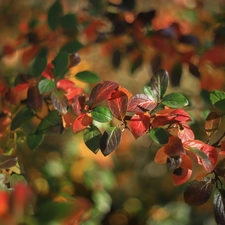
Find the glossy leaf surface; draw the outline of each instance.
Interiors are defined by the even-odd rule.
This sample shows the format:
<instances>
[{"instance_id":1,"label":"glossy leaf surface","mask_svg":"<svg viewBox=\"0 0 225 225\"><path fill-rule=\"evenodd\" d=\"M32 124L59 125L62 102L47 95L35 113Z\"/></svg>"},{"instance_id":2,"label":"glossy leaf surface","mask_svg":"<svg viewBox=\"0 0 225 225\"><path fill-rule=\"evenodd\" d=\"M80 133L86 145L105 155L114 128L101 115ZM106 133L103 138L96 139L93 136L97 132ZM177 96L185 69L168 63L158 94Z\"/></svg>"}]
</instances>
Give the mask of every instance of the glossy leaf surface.
<instances>
[{"instance_id":1,"label":"glossy leaf surface","mask_svg":"<svg viewBox=\"0 0 225 225\"><path fill-rule=\"evenodd\" d=\"M225 110L225 92L220 91L216 90L215 90L211 92L210 95L210 100L213 105L218 108L222 110Z\"/></svg>"},{"instance_id":2,"label":"glossy leaf surface","mask_svg":"<svg viewBox=\"0 0 225 225\"><path fill-rule=\"evenodd\" d=\"M99 106L95 108L94 108L92 112L91 113L92 116L94 120L98 121L99 122L104 123L108 122L112 120L113 116L109 109L105 107Z\"/></svg>"},{"instance_id":3,"label":"glossy leaf surface","mask_svg":"<svg viewBox=\"0 0 225 225\"><path fill-rule=\"evenodd\" d=\"M178 108L186 106L190 103L188 101L182 94L178 93L171 93L163 97L162 102L163 105L173 108Z\"/></svg>"},{"instance_id":4,"label":"glossy leaf surface","mask_svg":"<svg viewBox=\"0 0 225 225\"><path fill-rule=\"evenodd\" d=\"M38 83L38 87L40 94L45 94L52 91L56 86L54 81L48 79L44 79L42 80Z\"/></svg>"},{"instance_id":5,"label":"glossy leaf surface","mask_svg":"<svg viewBox=\"0 0 225 225\"><path fill-rule=\"evenodd\" d=\"M214 204L214 212L216 221L218 225L223 225L225 222L225 190L223 189L219 189L214 195L213 206Z\"/></svg>"}]
</instances>

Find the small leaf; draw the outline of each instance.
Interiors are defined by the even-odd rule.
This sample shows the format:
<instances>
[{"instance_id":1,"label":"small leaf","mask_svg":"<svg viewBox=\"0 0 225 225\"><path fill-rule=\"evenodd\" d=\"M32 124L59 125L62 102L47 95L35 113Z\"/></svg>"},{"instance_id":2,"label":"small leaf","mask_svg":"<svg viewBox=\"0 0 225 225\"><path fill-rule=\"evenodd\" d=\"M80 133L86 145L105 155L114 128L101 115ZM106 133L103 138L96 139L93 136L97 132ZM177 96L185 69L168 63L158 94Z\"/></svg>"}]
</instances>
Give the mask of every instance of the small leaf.
<instances>
[{"instance_id":1,"label":"small leaf","mask_svg":"<svg viewBox=\"0 0 225 225\"><path fill-rule=\"evenodd\" d=\"M0 155L0 169L8 169L16 165L18 157L17 157L10 155Z\"/></svg>"},{"instance_id":2,"label":"small leaf","mask_svg":"<svg viewBox=\"0 0 225 225\"><path fill-rule=\"evenodd\" d=\"M93 126L88 127L84 130L84 134L83 139L86 146L92 151L96 154L100 148L100 140L102 136L102 134L98 128L96 126L92 125Z\"/></svg>"},{"instance_id":3,"label":"small leaf","mask_svg":"<svg viewBox=\"0 0 225 225\"><path fill-rule=\"evenodd\" d=\"M60 0L56 0L55 2L50 8L48 12L48 23L50 27L53 31L57 29L59 25L61 14L62 16L63 11L62 6L60 2Z\"/></svg>"},{"instance_id":4,"label":"small leaf","mask_svg":"<svg viewBox=\"0 0 225 225\"><path fill-rule=\"evenodd\" d=\"M218 113L214 112L210 112L206 119L205 124L205 130L208 137L210 137L217 132L217 131L219 127L220 121L221 123L221 118Z\"/></svg>"},{"instance_id":5,"label":"small leaf","mask_svg":"<svg viewBox=\"0 0 225 225\"><path fill-rule=\"evenodd\" d=\"M63 46L62 47L60 50L60 52L64 52L63 51L68 53L70 54L78 52L78 51L84 47L81 43L76 40L72 41L67 43Z\"/></svg>"},{"instance_id":6,"label":"small leaf","mask_svg":"<svg viewBox=\"0 0 225 225\"><path fill-rule=\"evenodd\" d=\"M115 150L118 146L121 140L122 132L119 127L115 126L114 127L110 127L106 129L101 138L100 142L100 146L101 152L102 152L104 156L106 156Z\"/></svg>"},{"instance_id":7,"label":"small leaf","mask_svg":"<svg viewBox=\"0 0 225 225\"><path fill-rule=\"evenodd\" d=\"M153 128L155 129L151 129L150 133L150 137L151 137L153 141L159 144L166 144L168 142L169 138L169 136L165 129L161 128Z\"/></svg>"},{"instance_id":8,"label":"small leaf","mask_svg":"<svg viewBox=\"0 0 225 225\"><path fill-rule=\"evenodd\" d=\"M29 87L27 95L27 100L28 104L33 110L37 111L41 111L43 102L43 97L40 93L38 87L39 86L32 86L30 87Z\"/></svg>"},{"instance_id":9,"label":"small leaf","mask_svg":"<svg viewBox=\"0 0 225 225\"><path fill-rule=\"evenodd\" d=\"M41 74L45 69L47 65L47 57L43 57L39 55L40 56L37 56L33 63L32 68L32 75L35 77L37 77L41 75Z\"/></svg>"},{"instance_id":10,"label":"small leaf","mask_svg":"<svg viewBox=\"0 0 225 225\"><path fill-rule=\"evenodd\" d=\"M85 113L80 113L82 114L79 114L77 118L75 120L73 126L73 131L75 134L80 132L84 130L92 123L93 119L92 117Z\"/></svg>"},{"instance_id":11,"label":"small leaf","mask_svg":"<svg viewBox=\"0 0 225 225\"><path fill-rule=\"evenodd\" d=\"M180 62L176 62L178 63L175 63L170 73L170 81L172 86L175 87L180 85L180 82L182 74L182 66Z\"/></svg>"},{"instance_id":12,"label":"small leaf","mask_svg":"<svg viewBox=\"0 0 225 225\"><path fill-rule=\"evenodd\" d=\"M172 108L178 108L186 106L190 103L188 101L182 94L178 93L170 93L163 97L162 102L162 104Z\"/></svg>"},{"instance_id":13,"label":"small leaf","mask_svg":"<svg viewBox=\"0 0 225 225\"><path fill-rule=\"evenodd\" d=\"M33 111L29 108L26 107L24 108L18 112L14 118L13 119L11 123L11 130L13 130L21 126L29 121L34 115Z\"/></svg>"},{"instance_id":14,"label":"small leaf","mask_svg":"<svg viewBox=\"0 0 225 225\"><path fill-rule=\"evenodd\" d=\"M211 194L214 187L214 181L210 178L207 177L201 181L195 180L191 181L187 186L184 192L184 199L187 204L192 205L198 206L203 204L209 200Z\"/></svg>"},{"instance_id":15,"label":"small leaf","mask_svg":"<svg viewBox=\"0 0 225 225\"><path fill-rule=\"evenodd\" d=\"M91 113L92 116L94 120L98 121L99 122L104 123L108 122L112 120L113 116L109 109L105 107L99 106L95 108L94 108L92 112Z\"/></svg>"},{"instance_id":16,"label":"small leaf","mask_svg":"<svg viewBox=\"0 0 225 225\"><path fill-rule=\"evenodd\" d=\"M64 74L66 73L69 61L68 54L68 53L64 51L60 51L53 61L54 68L53 69L53 73L55 77L58 77L63 78Z\"/></svg>"},{"instance_id":17,"label":"small leaf","mask_svg":"<svg viewBox=\"0 0 225 225\"><path fill-rule=\"evenodd\" d=\"M156 71L156 72L153 76L150 81L150 85L152 92L153 90L154 95L157 100L157 101L161 100L166 92L167 89L169 84L169 76L166 70L162 69L160 69Z\"/></svg>"},{"instance_id":18,"label":"small leaf","mask_svg":"<svg viewBox=\"0 0 225 225\"><path fill-rule=\"evenodd\" d=\"M216 90L215 90L211 92L210 95L210 100L213 105L218 108L222 110L225 110L225 92L220 91Z\"/></svg>"},{"instance_id":19,"label":"small leaf","mask_svg":"<svg viewBox=\"0 0 225 225\"><path fill-rule=\"evenodd\" d=\"M52 103L55 109L57 109L60 113L65 114L67 113L68 101L63 92L64 91L59 90L55 90L51 93L51 97Z\"/></svg>"},{"instance_id":20,"label":"small leaf","mask_svg":"<svg viewBox=\"0 0 225 225\"><path fill-rule=\"evenodd\" d=\"M222 225L225 224L225 190L223 189L219 189L214 195L214 199L213 203L214 205L214 209L215 219L218 225Z\"/></svg>"},{"instance_id":21,"label":"small leaf","mask_svg":"<svg viewBox=\"0 0 225 225\"><path fill-rule=\"evenodd\" d=\"M31 132L27 137L27 141L28 147L32 150L36 149L43 141L44 137L45 136L41 133L37 134L34 130L34 132Z\"/></svg>"},{"instance_id":22,"label":"small leaf","mask_svg":"<svg viewBox=\"0 0 225 225\"><path fill-rule=\"evenodd\" d=\"M38 87L39 91L41 94L45 94L52 91L56 86L54 81L48 79L44 79L42 80L38 83Z\"/></svg>"},{"instance_id":23,"label":"small leaf","mask_svg":"<svg viewBox=\"0 0 225 225\"><path fill-rule=\"evenodd\" d=\"M83 71L76 74L76 77L77 79L86 83L95 83L100 81L101 80L99 76L96 74L92 72L85 70L87 71Z\"/></svg>"}]
</instances>

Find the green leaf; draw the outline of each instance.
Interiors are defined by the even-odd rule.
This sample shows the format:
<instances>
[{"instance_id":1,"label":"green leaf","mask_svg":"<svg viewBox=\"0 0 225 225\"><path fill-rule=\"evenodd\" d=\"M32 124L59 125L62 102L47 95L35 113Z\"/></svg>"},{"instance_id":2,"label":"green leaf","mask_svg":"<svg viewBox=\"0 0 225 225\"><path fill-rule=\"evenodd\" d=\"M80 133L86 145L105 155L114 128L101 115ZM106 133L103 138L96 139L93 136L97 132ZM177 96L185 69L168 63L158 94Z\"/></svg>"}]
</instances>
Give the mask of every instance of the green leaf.
<instances>
[{"instance_id":1,"label":"green leaf","mask_svg":"<svg viewBox=\"0 0 225 225\"><path fill-rule=\"evenodd\" d=\"M145 94L151 96L155 101L159 101L158 100L156 97L154 91L150 88L152 87L146 86L144 86L144 92Z\"/></svg>"},{"instance_id":2,"label":"green leaf","mask_svg":"<svg viewBox=\"0 0 225 225\"><path fill-rule=\"evenodd\" d=\"M160 69L156 71L156 72L153 76L150 81L150 85L151 89L153 92L155 97L153 98L156 99L158 100L156 101L160 101L163 97L166 92L167 89L169 84L169 76L166 70L162 69Z\"/></svg>"},{"instance_id":3,"label":"green leaf","mask_svg":"<svg viewBox=\"0 0 225 225\"><path fill-rule=\"evenodd\" d=\"M186 106L189 104L188 100L183 95L179 93L171 93L163 97L162 102L162 104L167 106L171 108L178 108Z\"/></svg>"},{"instance_id":4,"label":"green leaf","mask_svg":"<svg viewBox=\"0 0 225 225\"><path fill-rule=\"evenodd\" d=\"M165 129L161 128L155 128L150 131L150 136L154 142L155 142L159 144L164 144L168 143L168 140L169 136Z\"/></svg>"},{"instance_id":5,"label":"green leaf","mask_svg":"<svg viewBox=\"0 0 225 225\"><path fill-rule=\"evenodd\" d=\"M25 178L23 178L25 177L19 174L12 174L10 177L10 187L12 188L16 186L16 184L21 183L27 184L27 182Z\"/></svg>"},{"instance_id":6,"label":"green leaf","mask_svg":"<svg viewBox=\"0 0 225 225\"><path fill-rule=\"evenodd\" d=\"M54 106L56 110L57 109L60 113L65 114L67 113L68 101L64 94L62 90L54 90L51 94L51 98L53 106Z\"/></svg>"},{"instance_id":7,"label":"green leaf","mask_svg":"<svg viewBox=\"0 0 225 225\"><path fill-rule=\"evenodd\" d=\"M211 92L210 95L210 100L213 105L218 108L222 110L225 110L225 92L215 90Z\"/></svg>"},{"instance_id":8,"label":"green leaf","mask_svg":"<svg viewBox=\"0 0 225 225\"><path fill-rule=\"evenodd\" d=\"M71 54L74 53L78 52L78 51L84 47L81 43L76 40L66 43L64 46L63 45L60 51L64 51Z\"/></svg>"},{"instance_id":9,"label":"green leaf","mask_svg":"<svg viewBox=\"0 0 225 225\"><path fill-rule=\"evenodd\" d=\"M24 108L18 112L14 118L13 119L11 125L11 130L16 130L14 129L18 128L28 122L29 122L29 121L34 115L33 111L30 108L26 107Z\"/></svg>"},{"instance_id":10,"label":"green leaf","mask_svg":"<svg viewBox=\"0 0 225 225\"><path fill-rule=\"evenodd\" d=\"M91 112L93 119L99 122L103 123L110 122L108 121L112 120L113 116L109 109L105 107L100 106L95 108L94 108L92 112Z\"/></svg>"},{"instance_id":11,"label":"green leaf","mask_svg":"<svg viewBox=\"0 0 225 225\"><path fill-rule=\"evenodd\" d=\"M43 94L50 92L56 87L55 82L51 80L47 79L45 79L41 80L38 84L38 88L40 93Z\"/></svg>"},{"instance_id":12,"label":"green leaf","mask_svg":"<svg viewBox=\"0 0 225 225\"><path fill-rule=\"evenodd\" d=\"M44 138L44 135L42 133L38 133L38 134L34 131L35 132L31 132L27 137L27 141L28 147L32 150L36 149L42 142Z\"/></svg>"},{"instance_id":13,"label":"green leaf","mask_svg":"<svg viewBox=\"0 0 225 225\"><path fill-rule=\"evenodd\" d=\"M96 74L92 72L88 71L84 71L77 73L76 76L77 79L86 83L94 83L99 82L101 81L100 77Z\"/></svg>"},{"instance_id":14,"label":"green leaf","mask_svg":"<svg viewBox=\"0 0 225 225\"><path fill-rule=\"evenodd\" d=\"M60 24L63 29L64 29L64 31L68 32L72 32L71 34L75 34L74 33L72 33L77 31L77 20L75 14L68 14L64 15L61 19Z\"/></svg>"},{"instance_id":15,"label":"green leaf","mask_svg":"<svg viewBox=\"0 0 225 225\"><path fill-rule=\"evenodd\" d=\"M63 128L62 119L57 110L52 110L54 111L50 111L48 115L42 120L38 127L36 131L36 134L60 134L62 133L64 129Z\"/></svg>"},{"instance_id":16,"label":"green leaf","mask_svg":"<svg viewBox=\"0 0 225 225\"><path fill-rule=\"evenodd\" d=\"M95 126L93 125L89 127L84 130L84 132L83 139L86 146L92 151L96 154L100 148L100 140L102 136L102 135L101 131Z\"/></svg>"},{"instance_id":17,"label":"green leaf","mask_svg":"<svg viewBox=\"0 0 225 225\"><path fill-rule=\"evenodd\" d=\"M58 77L63 78L64 74L66 73L68 64L69 62L68 53L64 51L60 51L53 61L54 68L53 69L53 73L55 77Z\"/></svg>"},{"instance_id":18,"label":"green leaf","mask_svg":"<svg viewBox=\"0 0 225 225\"><path fill-rule=\"evenodd\" d=\"M32 67L32 75L35 77L37 77L41 75L41 74L45 69L47 65L47 57L37 56L34 61Z\"/></svg>"},{"instance_id":19,"label":"green leaf","mask_svg":"<svg viewBox=\"0 0 225 225\"><path fill-rule=\"evenodd\" d=\"M0 155L0 169L8 169L16 165L18 157L17 157L10 155Z\"/></svg>"},{"instance_id":20,"label":"green leaf","mask_svg":"<svg viewBox=\"0 0 225 225\"><path fill-rule=\"evenodd\" d=\"M60 23L60 19L62 15L63 11L62 4L61 6L60 0L56 0L55 2L50 8L48 12L48 19L47 17L49 27L53 30L53 31L57 29Z\"/></svg>"}]
</instances>

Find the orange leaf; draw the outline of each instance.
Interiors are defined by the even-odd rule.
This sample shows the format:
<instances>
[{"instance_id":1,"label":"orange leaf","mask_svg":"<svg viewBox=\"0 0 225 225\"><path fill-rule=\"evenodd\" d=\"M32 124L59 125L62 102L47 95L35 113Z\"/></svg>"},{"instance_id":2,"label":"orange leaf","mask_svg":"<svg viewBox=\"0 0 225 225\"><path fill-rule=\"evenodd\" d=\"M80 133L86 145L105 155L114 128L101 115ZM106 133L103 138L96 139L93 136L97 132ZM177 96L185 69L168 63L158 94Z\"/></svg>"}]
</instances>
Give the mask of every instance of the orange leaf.
<instances>
[{"instance_id":1,"label":"orange leaf","mask_svg":"<svg viewBox=\"0 0 225 225\"><path fill-rule=\"evenodd\" d=\"M155 162L161 164L165 164L167 161L168 155L166 155L164 150L164 146L160 148L157 152L154 159Z\"/></svg>"},{"instance_id":2,"label":"orange leaf","mask_svg":"<svg viewBox=\"0 0 225 225\"><path fill-rule=\"evenodd\" d=\"M178 137L173 136L169 137L168 145L167 143L164 147L165 147L165 154L166 154L171 157L177 156L181 155L185 153L181 140Z\"/></svg>"},{"instance_id":3,"label":"orange leaf","mask_svg":"<svg viewBox=\"0 0 225 225\"><path fill-rule=\"evenodd\" d=\"M93 118L89 116L89 115L85 113L81 113L75 120L73 126L73 131L75 134L80 132L86 129L86 127L90 125L92 123L93 119Z\"/></svg>"}]
</instances>

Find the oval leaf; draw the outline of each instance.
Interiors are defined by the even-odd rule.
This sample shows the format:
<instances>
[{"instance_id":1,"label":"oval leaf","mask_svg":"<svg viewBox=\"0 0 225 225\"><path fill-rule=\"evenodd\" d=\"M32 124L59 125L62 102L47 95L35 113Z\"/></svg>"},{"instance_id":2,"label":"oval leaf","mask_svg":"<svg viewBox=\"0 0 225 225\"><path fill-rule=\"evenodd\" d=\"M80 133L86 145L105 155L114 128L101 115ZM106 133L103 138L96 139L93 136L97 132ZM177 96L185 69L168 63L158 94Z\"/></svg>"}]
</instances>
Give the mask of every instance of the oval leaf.
<instances>
[{"instance_id":1,"label":"oval leaf","mask_svg":"<svg viewBox=\"0 0 225 225\"><path fill-rule=\"evenodd\" d=\"M109 109L108 108L99 106L99 107L94 108L92 112L91 113L92 116L94 120L98 121L99 122L104 123L108 122L112 120L113 116Z\"/></svg>"},{"instance_id":2,"label":"oval leaf","mask_svg":"<svg viewBox=\"0 0 225 225\"><path fill-rule=\"evenodd\" d=\"M225 110L225 92L220 91L216 90L215 90L211 92L210 95L210 100L213 105L218 108L222 110Z\"/></svg>"},{"instance_id":3,"label":"oval leaf","mask_svg":"<svg viewBox=\"0 0 225 225\"><path fill-rule=\"evenodd\" d=\"M223 189L219 189L214 195L214 202L213 200L214 208L214 212L216 221L218 225L222 225L225 224L225 190Z\"/></svg>"},{"instance_id":4,"label":"oval leaf","mask_svg":"<svg viewBox=\"0 0 225 225\"><path fill-rule=\"evenodd\" d=\"M218 130L221 119L221 118L218 113L214 112L210 112L206 119L205 123L205 127L206 135L207 133L208 137L210 137L218 131L216 130Z\"/></svg>"},{"instance_id":5,"label":"oval leaf","mask_svg":"<svg viewBox=\"0 0 225 225\"><path fill-rule=\"evenodd\" d=\"M178 93L171 93L162 98L162 104L171 108L177 108L186 106L190 103L188 101L182 94Z\"/></svg>"},{"instance_id":6,"label":"oval leaf","mask_svg":"<svg viewBox=\"0 0 225 225\"><path fill-rule=\"evenodd\" d=\"M38 88L40 93L43 94L50 92L56 87L55 84L55 82L51 80L47 79L45 79L41 80L38 84Z\"/></svg>"},{"instance_id":7,"label":"oval leaf","mask_svg":"<svg viewBox=\"0 0 225 225\"><path fill-rule=\"evenodd\" d=\"M53 61L54 68L53 69L53 73L55 77L56 77L60 76L59 77L63 78L64 74L66 73L69 61L68 54L68 53L64 51L60 51Z\"/></svg>"},{"instance_id":8,"label":"oval leaf","mask_svg":"<svg viewBox=\"0 0 225 225\"><path fill-rule=\"evenodd\" d=\"M100 81L101 80L99 76L96 74L92 72L85 70L87 71L84 71L77 73L75 77L79 80L84 82L87 83L95 83Z\"/></svg>"},{"instance_id":9,"label":"oval leaf","mask_svg":"<svg viewBox=\"0 0 225 225\"><path fill-rule=\"evenodd\" d=\"M60 52L64 51L71 54L74 53L78 52L78 51L84 47L81 43L76 40L66 43L64 46L63 45L60 51L62 51Z\"/></svg>"},{"instance_id":10,"label":"oval leaf","mask_svg":"<svg viewBox=\"0 0 225 225\"><path fill-rule=\"evenodd\" d=\"M31 132L27 137L27 141L28 147L32 150L36 149L43 141L44 139L44 134L40 133L38 134L35 132Z\"/></svg>"},{"instance_id":11,"label":"oval leaf","mask_svg":"<svg viewBox=\"0 0 225 225\"><path fill-rule=\"evenodd\" d=\"M17 157L10 155L0 155L0 169L8 169L16 165L18 157Z\"/></svg>"},{"instance_id":12,"label":"oval leaf","mask_svg":"<svg viewBox=\"0 0 225 225\"><path fill-rule=\"evenodd\" d=\"M33 110L37 111L41 111L43 102L43 97L40 93L38 87L39 86L32 86L30 87L29 87L27 96L27 100L28 104Z\"/></svg>"},{"instance_id":13,"label":"oval leaf","mask_svg":"<svg viewBox=\"0 0 225 225\"><path fill-rule=\"evenodd\" d=\"M80 132L84 130L90 125L91 125L91 124L93 120L93 118L89 116L89 115L85 113L81 113L75 120L73 126L73 131L75 134Z\"/></svg>"},{"instance_id":14,"label":"oval leaf","mask_svg":"<svg viewBox=\"0 0 225 225\"><path fill-rule=\"evenodd\" d=\"M54 90L51 94L51 98L53 106L54 106L56 110L57 109L60 113L65 114L67 113L68 101L64 94L61 90Z\"/></svg>"},{"instance_id":15,"label":"oval leaf","mask_svg":"<svg viewBox=\"0 0 225 225\"><path fill-rule=\"evenodd\" d=\"M169 136L165 129L161 128L155 128L150 131L150 136L154 142L158 143L159 144L166 144L168 142Z\"/></svg>"}]
</instances>

